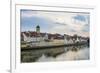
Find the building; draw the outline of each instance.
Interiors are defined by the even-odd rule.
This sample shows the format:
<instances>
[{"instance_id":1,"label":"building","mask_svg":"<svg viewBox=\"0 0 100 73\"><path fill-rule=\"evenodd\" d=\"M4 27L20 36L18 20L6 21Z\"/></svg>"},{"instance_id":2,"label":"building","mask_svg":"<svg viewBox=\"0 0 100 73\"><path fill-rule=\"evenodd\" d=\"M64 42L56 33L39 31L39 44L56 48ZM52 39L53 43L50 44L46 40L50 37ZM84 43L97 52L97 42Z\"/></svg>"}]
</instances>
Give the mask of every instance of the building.
<instances>
[{"instance_id":1,"label":"building","mask_svg":"<svg viewBox=\"0 0 100 73\"><path fill-rule=\"evenodd\" d=\"M21 40L27 42L40 42L45 40L48 39L48 34L44 33L40 33L40 26L38 24L36 27L36 31L31 31L21 32Z\"/></svg>"},{"instance_id":2,"label":"building","mask_svg":"<svg viewBox=\"0 0 100 73\"><path fill-rule=\"evenodd\" d=\"M37 24L36 29L35 31L31 31L21 32L21 41L28 42L34 42L32 43L40 42L44 42L45 41L46 42L53 41L51 42L56 41L60 41L58 42L63 41L64 43L65 44L70 44L71 43L84 42L88 40L84 37L79 36L75 34L75 35L72 36L64 34L64 35L59 34L57 33L53 34L49 33L42 33L40 30L40 26L38 25Z\"/></svg>"},{"instance_id":3,"label":"building","mask_svg":"<svg viewBox=\"0 0 100 73\"><path fill-rule=\"evenodd\" d=\"M36 31L39 35L40 33L40 26L38 24L36 27Z\"/></svg>"}]
</instances>

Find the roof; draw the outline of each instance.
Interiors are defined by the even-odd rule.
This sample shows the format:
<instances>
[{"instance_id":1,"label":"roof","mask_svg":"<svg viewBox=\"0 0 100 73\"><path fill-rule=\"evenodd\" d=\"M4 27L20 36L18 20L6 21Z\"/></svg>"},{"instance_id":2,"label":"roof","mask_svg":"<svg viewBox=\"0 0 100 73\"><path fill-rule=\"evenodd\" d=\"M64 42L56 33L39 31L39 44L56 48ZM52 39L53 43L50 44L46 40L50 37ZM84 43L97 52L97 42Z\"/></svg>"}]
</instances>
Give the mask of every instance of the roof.
<instances>
[{"instance_id":1,"label":"roof","mask_svg":"<svg viewBox=\"0 0 100 73\"><path fill-rule=\"evenodd\" d=\"M56 39L63 39L63 35L58 34L56 33L57 34L45 33L38 33L34 31L29 31L25 32L21 32L21 37L23 37L23 34L27 36L28 37L41 37L39 36L44 37L46 35L48 35L48 38L51 39L51 38Z\"/></svg>"}]
</instances>

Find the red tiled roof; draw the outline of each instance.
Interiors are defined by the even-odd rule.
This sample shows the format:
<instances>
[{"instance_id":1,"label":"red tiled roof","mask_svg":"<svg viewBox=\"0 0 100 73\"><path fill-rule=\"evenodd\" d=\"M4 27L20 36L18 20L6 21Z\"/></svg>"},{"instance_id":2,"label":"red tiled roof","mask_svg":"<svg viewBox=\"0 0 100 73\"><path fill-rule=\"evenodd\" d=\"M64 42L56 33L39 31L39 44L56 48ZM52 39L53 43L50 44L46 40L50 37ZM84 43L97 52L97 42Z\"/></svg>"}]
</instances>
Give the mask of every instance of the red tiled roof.
<instances>
[{"instance_id":1,"label":"red tiled roof","mask_svg":"<svg viewBox=\"0 0 100 73\"><path fill-rule=\"evenodd\" d=\"M21 32L21 37L23 37L22 33L23 35L23 33L28 37L38 37L42 36L43 37L47 34L48 34L48 38L51 39L51 38L56 39L62 39L64 37L61 35L56 33L56 34L44 33L42 33L38 34L37 32L33 31L29 31L27 32Z\"/></svg>"}]
</instances>

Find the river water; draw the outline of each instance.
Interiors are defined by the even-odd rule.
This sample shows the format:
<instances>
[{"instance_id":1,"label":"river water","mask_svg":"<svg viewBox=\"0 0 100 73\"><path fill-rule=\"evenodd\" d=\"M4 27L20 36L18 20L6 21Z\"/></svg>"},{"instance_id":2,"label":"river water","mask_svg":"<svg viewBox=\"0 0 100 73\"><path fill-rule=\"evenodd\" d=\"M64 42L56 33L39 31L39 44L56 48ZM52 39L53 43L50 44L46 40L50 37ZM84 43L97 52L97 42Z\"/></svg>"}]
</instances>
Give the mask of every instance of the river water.
<instances>
[{"instance_id":1,"label":"river water","mask_svg":"<svg viewBox=\"0 0 100 73\"><path fill-rule=\"evenodd\" d=\"M78 46L64 47L51 48L37 49L38 50L34 49L36 50L21 51L21 62L23 63L25 63L30 62L28 63L35 62L43 62L58 61L66 61L81 60L89 60L90 55L89 51L89 47L85 45L83 46Z\"/></svg>"}]
</instances>

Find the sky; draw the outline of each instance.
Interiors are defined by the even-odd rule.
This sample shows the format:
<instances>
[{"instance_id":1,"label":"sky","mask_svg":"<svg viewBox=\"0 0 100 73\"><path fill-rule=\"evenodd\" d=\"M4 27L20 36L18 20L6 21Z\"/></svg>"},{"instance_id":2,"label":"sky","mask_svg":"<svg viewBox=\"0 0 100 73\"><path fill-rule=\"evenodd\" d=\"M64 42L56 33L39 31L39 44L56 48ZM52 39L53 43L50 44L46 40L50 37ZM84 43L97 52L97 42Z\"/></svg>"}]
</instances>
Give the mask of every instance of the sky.
<instances>
[{"instance_id":1,"label":"sky","mask_svg":"<svg viewBox=\"0 0 100 73\"><path fill-rule=\"evenodd\" d=\"M21 31L36 31L36 26L39 25L40 27L40 32L49 33L58 33L63 35L64 34L72 35L76 34L82 36L87 36L85 37L89 36L89 32L90 22L89 24L90 20L89 22L90 18L88 17L90 17L89 13L85 13L73 12L60 12L46 11L42 11L28 10L22 9L20 10L21 14L21 23L20 21L21 25Z\"/></svg>"}]
</instances>

